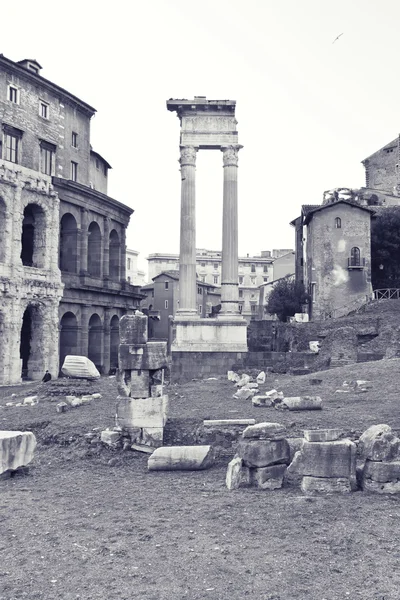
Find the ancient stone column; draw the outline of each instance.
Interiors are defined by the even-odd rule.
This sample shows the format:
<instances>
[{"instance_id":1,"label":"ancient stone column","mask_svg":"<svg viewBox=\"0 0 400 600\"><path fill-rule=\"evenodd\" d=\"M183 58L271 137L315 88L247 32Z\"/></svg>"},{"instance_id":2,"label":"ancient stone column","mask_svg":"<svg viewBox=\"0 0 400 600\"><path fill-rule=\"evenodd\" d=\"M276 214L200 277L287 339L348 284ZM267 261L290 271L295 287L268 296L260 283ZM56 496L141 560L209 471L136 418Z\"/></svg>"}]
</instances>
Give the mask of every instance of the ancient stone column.
<instances>
[{"instance_id":1,"label":"ancient stone column","mask_svg":"<svg viewBox=\"0 0 400 600\"><path fill-rule=\"evenodd\" d=\"M238 199L237 182L238 160L238 151L243 147L239 145L233 145L226 147L222 147L223 157L224 178L223 187L223 221L222 244L222 263L221 286L221 316L239 316L238 297Z\"/></svg>"},{"instance_id":2,"label":"ancient stone column","mask_svg":"<svg viewBox=\"0 0 400 600\"><path fill-rule=\"evenodd\" d=\"M180 257L179 280L179 308L177 312L178 316L198 318L196 298L197 300L196 277L196 241L195 218L195 169L197 148L190 146L181 146L180 151L181 179L181 211L180 234Z\"/></svg>"}]
</instances>

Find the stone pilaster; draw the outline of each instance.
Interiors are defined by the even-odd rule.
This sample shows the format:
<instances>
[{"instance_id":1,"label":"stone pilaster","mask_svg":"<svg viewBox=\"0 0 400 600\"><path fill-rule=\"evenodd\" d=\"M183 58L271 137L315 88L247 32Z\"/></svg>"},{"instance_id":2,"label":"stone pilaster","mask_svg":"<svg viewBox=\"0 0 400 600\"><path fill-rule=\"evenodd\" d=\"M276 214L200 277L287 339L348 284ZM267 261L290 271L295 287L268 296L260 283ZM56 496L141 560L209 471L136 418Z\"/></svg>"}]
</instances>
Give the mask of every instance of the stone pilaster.
<instances>
[{"instance_id":1,"label":"stone pilaster","mask_svg":"<svg viewBox=\"0 0 400 600\"><path fill-rule=\"evenodd\" d=\"M80 246L81 270L80 269L81 274L87 274L88 268L88 235L89 215L87 209L81 208L81 228L80 235L81 233Z\"/></svg>"},{"instance_id":2,"label":"stone pilaster","mask_svg":"<svg viewBox=\"0 0 400 600\"><path fill-rule=\"evenodd\" d=\"M109 246L110 224L110 220L108 217L104 217L104 232L103 255L103 278L108 280L109 276Z\"/></svg>"},{"instance_id":3,"label":"stone pilaster","mask_svg":"<svg viewBox=\"0 0 400 600\"><path fill-rule=\"evenodd\" d=\"M196 240L195 217L195 175L196 155L197 149L193 146L181 146L180 151L181 179L181 210L180 233L180 257L179 280L179 308L176 316L185 317L198 318L197 308L196 269Z\"/></svg>"},{"instance_id":4,"label":"stone pilaster","mask_svg":"<svg viewBox=\"0 0 400 600\"><path fill-rule=\"evenodd\" d=\"M230 145L232 146L222 147L223 157L224 178L223 189L223 221L222 244L222 263L221 286L221 317L234 316L239 316L238 295L238 194L237 187L238 165L238 151L243 147L239 145Z\"/></svg>"},{"instance_id":5,"label":"stone pilaster","mask_svg":"<svg viewBox=\"0 0 400 600\"><path fill-rule=\"evenodd\" d=\"M111 314L110 309L104 309L104 323L103 327L104 335L103 337L104 341L103 362L104 370L104 374L108 374L110 370L110 320Z\"/></svg>"},{"instance_id":6,"label":"stone pilaster","mask_svg":"<svg viewBox=\"0 0 400 600\"><path fill-rule=\"evenodd\" d=\"M81 305L81 321L80 352L82 356L88 356L89 330L88 332L89 312L90 305Z\"/></svg>"},{"instance_id":7,"label":"stone pilaster","mask_svg":"<svg viewBox=\"0 0 400 600\"><path fill-rule=\"evenodd\" d=\"M121 267L120 272L120 279L123 281L127 280L126 279L126 229L124 226L121 231L121 239L120 260Z\"/></svg>"}]
</instances>

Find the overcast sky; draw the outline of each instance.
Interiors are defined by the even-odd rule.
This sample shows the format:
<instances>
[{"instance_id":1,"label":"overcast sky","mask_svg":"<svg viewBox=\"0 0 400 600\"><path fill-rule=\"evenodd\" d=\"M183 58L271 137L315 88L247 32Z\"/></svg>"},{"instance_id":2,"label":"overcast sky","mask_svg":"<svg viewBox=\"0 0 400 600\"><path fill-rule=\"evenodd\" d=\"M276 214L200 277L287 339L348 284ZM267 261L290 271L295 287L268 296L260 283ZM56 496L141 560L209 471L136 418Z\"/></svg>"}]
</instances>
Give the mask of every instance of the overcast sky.
<instances>
[{"instance_id":1,"label":"overcast sky","mask_svg":"<svg viewBox=\"0 0 400 600\"><path fill-rule=\"evenodd\" d=\"M166 109L166 99L205 96L209 99L236 99L239 142L244 146L239 155L239 254L255 254L268 249L294 247L294 232L288 223L300 213L301 203L321 203L323 191L338 186L358 187L364 184L364 170L360 161L396 137L399 131L399 45L400 2L396 0L158 0L70 1L66 3L44 0L38 4L29 0L7 3L3 0L0 11L1 27L0 52L14 61L35 57L43 67L42 75L94 106L98 111L91 123L92 146L110 162L109 195L135 209L127 235L128 246L141 252L141 267L146 266L145 256L154 252L179 252L180 177L179 172L179 119ZM206 150L198 152L196 177L197 187L197 247L221 249L223 154Z\"/></svg>"}]
</instances>

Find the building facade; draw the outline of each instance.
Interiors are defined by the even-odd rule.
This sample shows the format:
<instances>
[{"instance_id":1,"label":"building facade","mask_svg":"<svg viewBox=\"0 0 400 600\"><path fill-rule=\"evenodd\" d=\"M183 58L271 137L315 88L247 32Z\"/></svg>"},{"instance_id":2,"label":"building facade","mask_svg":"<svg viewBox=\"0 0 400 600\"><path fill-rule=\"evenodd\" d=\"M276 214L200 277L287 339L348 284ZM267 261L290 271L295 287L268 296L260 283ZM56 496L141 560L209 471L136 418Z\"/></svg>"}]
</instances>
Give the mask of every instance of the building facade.
<instances>
[{"instance_id":1,"label":"building facade","mask_svg":"<svg viewBox=\"0 0 400 600\"><path fill-rule=\"evenodd\" d=\"M108 162L90 147L90 121L96 110L67 91L42 77L40 64L35 60L12 61L0 54L0 170L0 204L3 232L0 241L2 247L1 282L11 301L4 295L0 301L1 347L0 383L18 382L22 375L38 380L48 368L55 377L66 354L88 355L103 373L116 365L119 338L118 321L122 315L138 306L141 297L136 288L126 283L126 260L125 231L133 210L107 195ZM14 364L11 372L6 367L7 360Z\"/></svg>"},{"instance_id":2,"label":"building facade","mask_svg":"<svg viewBox=\"0 0 400 600\"><path fill-rule=\"evenodd\" d=\"M152 337L160 339L168 339L169 325L169 317L174 316L179 307L179 272L175 270L163 272L154 277L152 283L142 287L141 291L146 297L141 304L141 308L157 313L160 318L152 324ZM197 292L196 305L199 316L203 318L211 316L213 311L213 307L217 307L221 302L220 288L202 281L197 281Z\"/></svg>"},{"instance_id":3,"label":"building facade","mask_svg":"<svg viewBox=\"0 0 400 600\"><path fill-rule=\"evenodd\" d=\"M302 207L302 215L291 223L296 227L296 276L298 281L302 281L310 296L309 315L314 321L332 316L342 316L363 303L370 297L372 291L371 276L370 236L372 209L346 200L338 200L317 206L306 205Z\"/></svg>"},{"instance_id":4,"label":"building facade","mask_svg":"<svg viewBox=\"0 0 400 600\"><path fill-rule=\"evenodd\" d=\"M138 251L127 248L126 253L126 276L127 282L133 285L139 286L143 286L145 283L145 272L138 268L138 259L139 253Z\"/></svg>"},{"instance_id":5,"label":"building facade","mask_svg":"<svg viewBox=\"0 0 400 600\"><path fill-rule=\"evenodd\" d=\"M238 257L239 311L249 320L256 317L258 313L259 295L259 285L274 280L274 265L276 260L294 251L290 249L275 249L271 251L263 251L258 255L254 256ZM202 282L216 287L221 285L222 252L203 249L196 249L197 278ZM148 263L149 278L152 279L162 271L173 270L179 272L179 255L169 254L152 254L147 257Z\"/></svg>"}]
</instances>

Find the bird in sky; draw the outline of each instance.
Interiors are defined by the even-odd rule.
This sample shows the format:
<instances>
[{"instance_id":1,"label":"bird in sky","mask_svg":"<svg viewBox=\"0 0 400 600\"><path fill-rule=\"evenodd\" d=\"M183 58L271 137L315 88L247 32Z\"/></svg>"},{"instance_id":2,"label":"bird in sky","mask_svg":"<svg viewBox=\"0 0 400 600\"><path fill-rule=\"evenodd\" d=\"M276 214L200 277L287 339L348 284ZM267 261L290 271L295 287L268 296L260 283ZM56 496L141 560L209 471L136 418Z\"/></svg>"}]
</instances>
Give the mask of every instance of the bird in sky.
<instances>
[{"instance_id":1,"label":"bird in sky","mask_svg":"<svg viewBox=\"0 0 400 600\"><path fill-rule=\"evenodd\" d=\"M342 33L338 35L332 43L334 43L344 34Z\"/></svg>"}]
</instances>

